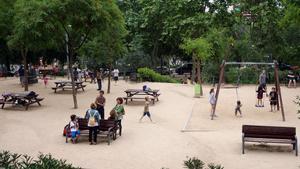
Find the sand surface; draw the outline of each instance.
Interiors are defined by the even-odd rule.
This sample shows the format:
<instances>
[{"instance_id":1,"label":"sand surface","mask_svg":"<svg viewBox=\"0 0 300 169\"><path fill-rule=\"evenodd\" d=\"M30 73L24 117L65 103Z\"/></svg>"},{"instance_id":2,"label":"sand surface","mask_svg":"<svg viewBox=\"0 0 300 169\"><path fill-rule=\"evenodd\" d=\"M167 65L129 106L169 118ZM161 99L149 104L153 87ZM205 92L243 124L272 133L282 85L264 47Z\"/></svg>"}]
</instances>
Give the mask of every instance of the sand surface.
<instances>
[{"instance_id":1,"label":"sand surface","mask_svg":"<svg viewBox=\"0 0 300 169\"><path fill-rule=\"evenodd\" d=\"M134 83L121 81L117 84L112 84L112 92L105 95L107 102L105 107L106 117L115 104L115 98L119 96L125 96L124 89L139 88L146 84L153 89L161 89L160 101L150 107L155 124L150 123L146 117L142 123L138 122L143 110L143 102L135 101L125 106L126 114L123 121L123 135L109 145L103 140L97 145L89 145L86 137L82 137L78 144L65 143L65 139L62 135L63 126L68 123L71 113L83 117L88 107L97 95L96 84L87 83L86 91L78 93L79 109L73 109L72 95L68 92L60 92L55 94L51 89L55 80L50 80L48 88L44 87L41 81L37 84L30 86L30 90L36 91L40 96L45 98L41 107L34 105L27 111L20 107L13 107L9 105L0 110L0 149L36 156L39 152L52 154L56 157L65 159L77 166L95 169L101 168L120 169L159 169L163 167L174 169L183 168L183 161L188 157L197 157L207 163L213 162L221 164L227 169L299 169L300 159L293 154L291 146L279 145L272 146L268 145L247 145L246 154L241 155L241 124L275 125L284 126L294 126L298 129L297 134L300 138L300 121L297 117L297 108L293 101L298 93L300 96L300 89L288 89L283 86L282 90L286 115L286 122L282 122L281 112L269 113L269 103L265 98L265 108L255 108L256 97L255 86L243 86L238 89L239 97L242 102L243 118L234 117L234 108L237 97L235 89L222 89L217 110L218 118L212 122L209 118L208 92L211 86L204 86L204 96L200 98L193 98L193 85L155 83ZM0 93L23 91L16 78L9 78L0 80ZM195 132L181 132L186 123L186 130ZM107 82L103 85L106 90ZM190 116L190 120L186 122Z\"/></svg>"}]
</instances>

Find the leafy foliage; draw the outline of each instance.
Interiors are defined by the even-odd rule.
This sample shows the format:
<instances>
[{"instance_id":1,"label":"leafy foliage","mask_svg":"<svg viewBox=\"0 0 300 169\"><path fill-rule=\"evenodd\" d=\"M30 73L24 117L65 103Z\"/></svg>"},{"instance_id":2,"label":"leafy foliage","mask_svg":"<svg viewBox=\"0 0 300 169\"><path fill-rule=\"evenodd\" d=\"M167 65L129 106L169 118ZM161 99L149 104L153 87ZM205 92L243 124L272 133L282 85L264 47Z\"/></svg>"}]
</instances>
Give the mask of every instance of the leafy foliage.
<instances>
[{"instance_id":1,"label":"leafy foliage","mask_svg":"<svg viewBox=\"0 0 300 169\"><path fill-rule=\"evenodd\" d=\"M174 83L178 83L178 81L174 79L169 76L164 75L160 75L160 74L155 72L154 70L147 68L139 68L138 71L138 73L141 79L145 81L156 82L161 82Z\"/></svg>"},{"instance_id":2,"label":"leafy foliage","mask_svg":"<svg viewBox=\"0 0 300 169\"><path fill-rule=\"evenodd\" d=\"M188 158L188 159L184 161L184 167L188 169L204 169L205 165L205 163L199 159L195 157L191 158ZM211 163L209 164L208 164L206 169L223 169L225 168L220 165L218 165Z\"/></svg>"},{"instance_id":3,"label":"leafy foliage","mask_svg":"<svg viewBox=\"0 0 300 169\"><path fill-rule=\"evenodd\" d=\"M78 167L74 167L70 164L67 163L66 160L58 159L52 158L54 157L50 154L44 155L45 154L40 154L36 160L33 158L27 155L23 155L9 152L10 151L4 151L0 152L0 168L11 169L51 169L79 169Z\"/></svg>"}]
</instances>

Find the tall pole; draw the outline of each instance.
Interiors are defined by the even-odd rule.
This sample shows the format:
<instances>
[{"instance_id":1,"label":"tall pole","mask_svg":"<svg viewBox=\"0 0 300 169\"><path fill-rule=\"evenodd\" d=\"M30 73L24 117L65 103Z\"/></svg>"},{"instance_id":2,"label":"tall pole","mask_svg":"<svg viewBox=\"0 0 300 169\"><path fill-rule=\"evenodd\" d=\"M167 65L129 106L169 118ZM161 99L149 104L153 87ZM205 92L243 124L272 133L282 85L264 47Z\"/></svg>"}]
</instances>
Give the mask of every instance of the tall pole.
<instances>
[{"instance_id":1,"label":"tall pole","mask_svg":"<svg viewBox=\"0 0 300 169\"><path fill-rule=\"evenodd\" d=\"M68 66L70 61L69 60L69 51L68 47L69 39L67 33L65 33L66 48L66 56L67 64ZM70 71L71 70L67 69L67 73L68 81L70 78Z\"/></svg>"},{"instance_id":2,"label":"tall pole","mask_svg":"<svg viewBox=\"0 0 300 169\"><path fill-rule=\"evenodd\" d=\"M280 105L281 109L282 116L282 120L285 121L285 117L283 103L281 92L281 90L279 80L278 68L278 64L277 61L274 60L275 77L276 79L275 78L276 82L276 86L279 98Z\"/></svg>"},{"instance_id":3,"label":"tall pole","mask_svg":"<svg viewBox=\"0 0 300 169\"><path fill-rule=\"evenodd\" d=\"M211 120L213 120L215 113L218 100L218 98L220 90L221 85L224 75L225 64L225 60L224 59L221 65L220 70L219 80L217 88L216 94L215 98L216 96L215 109L214 107L213 112L211 116Z\"/></svg>"}]
</instances>

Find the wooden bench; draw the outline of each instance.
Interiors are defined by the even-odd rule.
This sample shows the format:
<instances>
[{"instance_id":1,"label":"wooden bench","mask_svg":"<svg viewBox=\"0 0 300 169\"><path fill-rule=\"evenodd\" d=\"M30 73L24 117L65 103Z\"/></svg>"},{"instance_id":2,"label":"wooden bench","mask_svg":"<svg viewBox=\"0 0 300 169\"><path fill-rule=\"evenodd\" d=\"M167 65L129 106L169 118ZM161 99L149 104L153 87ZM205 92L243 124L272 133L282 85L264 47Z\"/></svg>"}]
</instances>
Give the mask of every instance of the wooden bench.
<instances>
[{"instance_id":1,"label":"wooden bench","mask_svg":"<svg viewBox=\"0 0 300 169\"><path fill-rule=\"evenodd\" d=\"M145 98L143 97L123 97L124 101L125 99L125 104L128 104L128 100L134 101L133 100L133 99L140 100L145 100ZM152 97L150 98L149 98L154 105L155 103L156 98Z\"/></svg>"},{"instance_id":2,"label":"wooden bench","mask_svg":"<svg viewBox=\"0 0 300 169\"><path fill-rule=\"evenodd\" d=\"M289 144L293 145L293 150L295 150L295 153L297 157L298 155L298 146L296 134L296 128L294 127L287 127L267 126L261 126L247 125L243 125L242 128L242 152L244 155L245 143L246 142L251 142L268 143Z\"/></svg>"},{"instance_id":3,"label":"wooden bench","mask_svg":"<svg viewBox=\"0 0 300 169\"><path fill-rule=\"evenodd\" d=\"M117 130L119 130L119 128L116 121L114 120L100 120L100 124L98 130L98 136L105 136L107 139L108 145L110 145L112 138L114 141L117 137ZM89 135L89 133L88 120L83 118L78 118L79 129L80 131L80 135ZM66 136L65 134L66 139L66 143L68 143L68 139L71 135L69 126L67 124L66 132Z\"/></svg>"}]
</instances>

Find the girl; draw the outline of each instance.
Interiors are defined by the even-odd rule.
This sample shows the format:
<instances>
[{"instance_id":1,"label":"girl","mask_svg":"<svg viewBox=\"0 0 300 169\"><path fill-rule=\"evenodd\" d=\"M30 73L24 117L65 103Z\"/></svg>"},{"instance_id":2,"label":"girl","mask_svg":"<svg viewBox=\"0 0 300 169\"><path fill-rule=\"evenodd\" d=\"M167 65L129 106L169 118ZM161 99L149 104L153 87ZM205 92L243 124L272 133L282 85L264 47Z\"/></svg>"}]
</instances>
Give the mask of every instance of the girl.
<instances>
[{"instance_id":1,"label":"girl","mask_svg":"<svg viewBox=\"0 0 300 169\"><path fill-rule=\"evenodd\" d=\"M71 139L73 144L75 144L77 141L79 137L80 133L79 129L79 125L77 121L76 114L75 116L74 114L70 116L71 122L70 120L69 125L71 133Z\"/></svg>"},{"instance_id":2,"label":"girl","mask_svg":"<svg viewBox=\"0 0 300 169\"><path fill-rule=\"evenodd\" d=\"M216 103L216 99L214 91L214 88L212 88L209 93L209 101L211 105L211 111L210 116L212 116L216 117L218 116L214 114L215 107Z\"/></svg>"},{"instance_id":3,"label":"girl","mask_svg":"<svg viewBox=\"0 0 300 169\"><path fill-rule=\"evenodd\" d=\"M256 107L264 107L264 104L262 98L263 100L263 94L265 91L262 85L261 84L258 88L257 92L256 90L257 94L257 102Z\"/></svg>"},{"instance_id":4,"label":"girl","mask_svg":"<svg viewBox=\"0 0 300 169\"><path fill-rule=\"evenodd\" d=\"M119 96L116 100L117 104L116 105L113 109L113 112L114 110L116 116L115 119L115 121L116 119L120 129L119 132L120 130L120 136L122 131L122 126L121 122L123 118L123 115L125 115L125 111L123 105L123 99L120 97Z\"/></svg>"},{"instance_id":5,"label":"girl","mask_svg":"<svg viewBox=\"0 0 300 169\"><path fill-rule=\"evenodd\" d=\"M151 122L153 122L151 118L151 115L149 110L149 106L150 102L149 101L149 97L147 97L149 96L145 97L145 102L144 111L142 116L139 121L140 123L142 121L143 117L147 115L149 118Z\"/></svg>"},{"instance_id":6,"label":"girl","mask_svg":"<svg viewBox=\"0 0 300 169\"><path fill-rule=\"evenodd\" d=\"M46 74L43 74L43 81L46 88L48 83L48 78Z\"/></svg>"}]
</instances>

